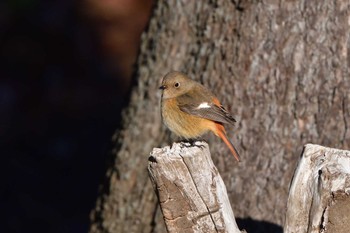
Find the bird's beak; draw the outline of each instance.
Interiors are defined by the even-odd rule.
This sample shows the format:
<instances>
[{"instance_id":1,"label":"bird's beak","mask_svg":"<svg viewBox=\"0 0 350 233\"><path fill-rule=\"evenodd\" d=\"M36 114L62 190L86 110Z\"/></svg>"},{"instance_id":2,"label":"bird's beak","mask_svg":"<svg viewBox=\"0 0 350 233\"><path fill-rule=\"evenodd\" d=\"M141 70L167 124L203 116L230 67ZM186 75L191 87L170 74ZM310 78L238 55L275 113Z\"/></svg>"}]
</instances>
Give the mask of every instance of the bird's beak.
<instances>
[{"instance_id":1,"label":"bird's beak","mask_svg":"<svg viewBox=\"0 0 350 233\"><path fill-rule=\"evenodd\" d=\"M162 85L158 88L162 90L166 89L166 85Z\"/></svg>"}]
</instances>

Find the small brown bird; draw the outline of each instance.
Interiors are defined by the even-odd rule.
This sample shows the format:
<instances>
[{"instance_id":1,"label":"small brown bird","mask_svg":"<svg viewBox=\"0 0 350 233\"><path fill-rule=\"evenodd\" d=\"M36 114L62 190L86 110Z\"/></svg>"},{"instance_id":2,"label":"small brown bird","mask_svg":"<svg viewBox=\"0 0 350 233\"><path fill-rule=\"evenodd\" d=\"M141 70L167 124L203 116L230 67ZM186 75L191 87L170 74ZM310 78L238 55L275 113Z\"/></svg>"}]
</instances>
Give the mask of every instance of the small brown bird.
<instances>
[{"instance_id":1,"label":"small brown bird","mask_svg":"<svg viewBox=\"0 0 350 233\"><path fill-rule=\"evenodd\" d=\"M209 90L199 83L194 81L181 72L173 71L164 76L160 89L162 89L161 112L164 123L172 132L181 137L187 139L194 139L199 137L208 131L212 131L217 136L221 138L229 148L236 160L241 161L237 151L233 145L228 139L223 124L229 124L233 125L236 121L225 109L220 103L219 101Z\"/></svg>"}]
</instances>

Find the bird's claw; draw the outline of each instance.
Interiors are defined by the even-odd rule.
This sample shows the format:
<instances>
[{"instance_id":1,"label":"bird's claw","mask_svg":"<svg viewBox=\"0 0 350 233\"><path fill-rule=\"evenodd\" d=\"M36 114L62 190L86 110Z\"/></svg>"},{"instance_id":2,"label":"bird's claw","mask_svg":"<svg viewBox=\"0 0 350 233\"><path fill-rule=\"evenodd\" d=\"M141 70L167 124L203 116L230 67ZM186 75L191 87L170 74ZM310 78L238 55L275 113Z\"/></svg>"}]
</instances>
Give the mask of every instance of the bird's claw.
<instances>
[{"instance_id":1,"label":"bird's claw","mask_svg":"<svg viewBox=\"0 0 350 233\"><path fill-rule=\"evenodd\" d=\"M193 140L195 139L188 139L190 140L183 141L182 145L185 147L197 147L201 149L205 148L205 144L204 146L202 143L199 143L203 141Z\"/></svg>"}]
</instances>

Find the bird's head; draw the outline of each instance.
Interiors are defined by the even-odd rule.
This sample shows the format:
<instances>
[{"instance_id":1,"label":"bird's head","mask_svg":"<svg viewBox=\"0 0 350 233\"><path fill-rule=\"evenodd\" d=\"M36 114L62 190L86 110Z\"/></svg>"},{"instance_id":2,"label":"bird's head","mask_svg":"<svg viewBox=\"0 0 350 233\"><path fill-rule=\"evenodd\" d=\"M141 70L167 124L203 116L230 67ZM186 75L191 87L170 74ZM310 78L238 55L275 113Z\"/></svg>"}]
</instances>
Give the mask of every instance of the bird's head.
<instances>
[{"instance_id":1,"label":"bird's head","mask_svg":"<svg viewBox=\"0 0 350 233\"><path fill-rule=\"evenodd\" d=\"M195 84L195 82L188 77L183 73L175 71L172 71L164 76L162 82L161 86L159 87L162 91L162 98L165 99L174 98L184 94L191 90Z\"/></svg>"}]
</instances>

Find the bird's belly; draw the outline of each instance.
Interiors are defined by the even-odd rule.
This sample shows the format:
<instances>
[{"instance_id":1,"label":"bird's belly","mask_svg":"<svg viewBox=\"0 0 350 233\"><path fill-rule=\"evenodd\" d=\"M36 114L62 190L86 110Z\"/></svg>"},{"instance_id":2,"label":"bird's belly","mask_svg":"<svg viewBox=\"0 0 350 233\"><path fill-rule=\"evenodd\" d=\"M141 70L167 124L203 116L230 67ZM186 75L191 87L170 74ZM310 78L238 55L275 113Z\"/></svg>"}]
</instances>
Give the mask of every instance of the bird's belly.
<instances>
[{"instance_id":1,"label":"bird's belly","mask_svg":"<svg viewBox=\"0 0 350 233\"><path fill-rule=\"evenodd\" d=\"M212 122L206 119L194 116L186 113L180 110L176 104L169 103L162 106L162 114L163 120L167 127L173 132L177 135L183 138L190 139L199 137L208 131Z\"/></svg>"}]
</instances>

